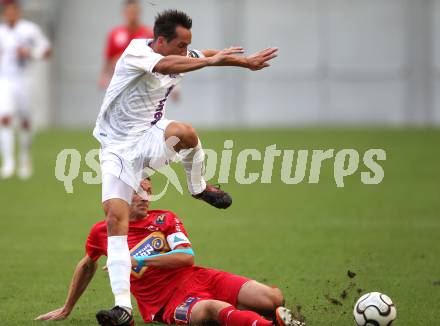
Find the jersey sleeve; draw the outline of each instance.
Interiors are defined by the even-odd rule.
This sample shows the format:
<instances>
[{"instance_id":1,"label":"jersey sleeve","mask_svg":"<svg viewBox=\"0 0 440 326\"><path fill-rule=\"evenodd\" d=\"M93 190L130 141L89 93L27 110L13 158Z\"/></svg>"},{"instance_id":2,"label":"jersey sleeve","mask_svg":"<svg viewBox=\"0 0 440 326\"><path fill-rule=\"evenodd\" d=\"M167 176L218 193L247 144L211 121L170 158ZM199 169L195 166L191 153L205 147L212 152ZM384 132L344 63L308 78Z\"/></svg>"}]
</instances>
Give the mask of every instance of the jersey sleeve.
<instances>
[{"instance_id":1,"label":"jersey sleeve","mask_svg":"<svg viewBox=\"0 0 440 326\"><path fill-rule=\"evenodd\" d=\"M32 37L33 45L32 49L33 57L38 59L42 58L44 54L51 46L50 42L44 34L40 27L36 25L32 25Z\"/></svg>"},{"instance_id":2,"label":"jersey sleeve","mask_svg":"<svg viewBox=\"0 0 440 326\"><path fill-rule=\"evenodd\" d=\"M117 51L118 51L114 41L114 37L115 31L113 30L108 33L105 46L105 51L104 55L106 60L110 60L117 55Z\"/></svg>"},{"instance_id":3,"label":"jersey sleeve","mask_svg":"<svg viewBox=\"0 0 440 326\"><path fill-rule=\"evenodd\" d=\"M188 235L181 221L176 215L172 214L172 216L169 216L167 221L166 238L171 250L174 250L177 246L191 247L191 243L188 237Z\"/></svg>"},{"instance_id":4,"label":"jersey sleeve","mask_svg":"<svg viewBox=\"0 0 440 326\"><path fill-rule=\"evenodd\" d=\"M145 39L136 39L131 42L129 46L126 50L124 56L125 64L128 69L153 73L153 70L156 65L163 57L163 56L149 49Z\"/></svg>"},{"instance_id":5,"label":"jersey sleeve","mask_svg":"<svg viewBox=\"0 0 440 326\"><path fill-rule=\"evenodd\" d=\"M94 261L97 261L101 256L106 254L105 252L105 248L102 247L102 241L100 241L100 234L99 230L98 225L95 225L91 230L88 236L86 243L86 252L89 257Z\"/></svg>"},{"instance_id":6,"label":"jersey sleeve","mask_svg":"<svg viewBox=\"0 0 440 326\"><path fill-rule=\"evenodd\" d=\"M192 50L188 50L188 54L187 55L188 57L197 58L203 58L205 57L202 51L198 50L194 50L194 49Z\"/></svg>"}]
</instances>

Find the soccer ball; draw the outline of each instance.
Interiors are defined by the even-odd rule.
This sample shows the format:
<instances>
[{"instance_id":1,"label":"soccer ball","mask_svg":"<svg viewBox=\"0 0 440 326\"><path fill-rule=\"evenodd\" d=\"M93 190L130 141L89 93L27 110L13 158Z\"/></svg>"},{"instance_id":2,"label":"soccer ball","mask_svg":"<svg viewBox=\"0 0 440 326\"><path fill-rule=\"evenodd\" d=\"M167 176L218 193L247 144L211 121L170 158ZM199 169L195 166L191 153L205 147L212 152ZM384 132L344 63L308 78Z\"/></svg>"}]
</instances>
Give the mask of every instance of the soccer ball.
<instances>
[{"instance_id":1,"label":"soccer ball","mask_svg":"<svg viewBox=\"0 0 440 326\"><path fill-rule=\"evenodd\" d=\"M354 314L354 318L358 326L387 326L391 325L396 318L396 309L391 299L387 295L377 292L372 292L363 295L355 304L353 314Z\"/></svg>"}]
</instances>

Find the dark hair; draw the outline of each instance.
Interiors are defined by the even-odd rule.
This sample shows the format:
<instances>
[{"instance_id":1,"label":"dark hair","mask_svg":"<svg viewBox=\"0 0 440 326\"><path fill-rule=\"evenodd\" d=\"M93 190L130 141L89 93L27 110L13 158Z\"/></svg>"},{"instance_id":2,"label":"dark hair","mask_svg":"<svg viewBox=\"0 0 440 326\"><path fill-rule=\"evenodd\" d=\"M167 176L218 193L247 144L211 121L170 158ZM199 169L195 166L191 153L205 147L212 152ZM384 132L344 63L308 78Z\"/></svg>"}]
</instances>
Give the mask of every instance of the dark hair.
<instances>
[{"instance_id":1,"label":"dark hair","mask_svg":"<svg viewBox=\"0 0 440 326\"><path fill-rule=\"evenodd\" d=\"M124 0L124 7L126 7L132 5L137 5L141 4L139 2L139 0Z\"/></svg>"},{"instance_id":2,"label":"dark hair","mask_svg":"<svg viewBox=\"0 0 440 326\"><path fill-rule=\"evenodd\" d=\"M154 30L154 38L156 39L160 36L164 37L168 42L172 40L177 36L176 31L176 27L180 26L188 29L192 29L192 19L185 13L181 11L170 9L171 10L166 10L158 14L155 19Z\"/></svg>"},{"instance_id":3,"label":"dark hair","mask_svg":"<svg viewBox=\"0 0 440 326\"><path fill-rule=\"evenodd\" d=\"M7 6L11 6L20 7L20 4L18 0L0 0L0 9L4 10Z\"/></svg>"}]
</instances>

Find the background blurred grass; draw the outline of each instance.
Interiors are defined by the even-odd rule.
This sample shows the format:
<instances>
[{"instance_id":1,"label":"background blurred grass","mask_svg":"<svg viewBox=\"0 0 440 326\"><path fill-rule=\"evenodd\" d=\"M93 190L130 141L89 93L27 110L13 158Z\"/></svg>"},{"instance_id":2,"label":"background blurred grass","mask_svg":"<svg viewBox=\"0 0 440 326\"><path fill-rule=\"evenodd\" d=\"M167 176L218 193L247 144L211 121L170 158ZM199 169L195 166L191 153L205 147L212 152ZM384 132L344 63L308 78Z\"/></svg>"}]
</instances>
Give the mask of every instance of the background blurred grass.
<instances>
[{"instance_id":1,"label":"background blurred grass","mask_svg":"<svg viewBox=\"0 0 440 326\"><path fill-rule=\"evenodd\" d=\"M234 204L230 209L221 212L193 199L186 193L182 196L172 188L153 208L173 210L182 218L195 248L197 264L214 267L251 277L283 289L289 306L300 305L309 325L352 325L352 305L359 295L356 291L381 291L391 296L397 306L399 325L437 325L440 293L440 238L440 181L439 160L440 130L409 129L321 129L273 130L263 129L246 131L235 130L200 132L204 147L222 151L224 139L234 139L234 152L229 183L222 186L233 196ZM39 325L33 318L39 314L62 306L74 267L84 253L84 244L90 227L102 217L100 202L100 185L83 185L82 174L91 170L83 164L79 178L74 182L74 194L66 194L63 184L54 178L55 157L64 148L77 148L84 157L88 150L99 147L88 131L69 131L51 130L39 134L34 148L36 173L28 183L13 179L0 182L0 251L2 269L0 275L0 321L2 325ZM320 184L307 184L307 177L300 185L286 185L280 181L281 158L276 159L272 184L238 185L234 177L237 152L243 148L256 148L262 152L270 144L277 144L278 149L334 149L355 148L362 154L369 148L384 148L387 152L387 160L381 163L385 171L384 181L379 185L362 185L359 172L366 171L361 162L358 172L347 178L345 188L337 188L333 178L333 159L323 162ZM91 285L68 320L56 325L94 325L94 312L100 308L112 306L112 297L106 273L99 270ZM262 172L262 161L248 163L248 172ZM153 178L155 189L162 189L164 178ZM176 165L183 187L187 190L181 166ZM328 297L338 299L343 305L329 303ZM339 297L345 288L349 290L346 300ZM358 275L352 279L346 277L349 269Z\"/></svg>"}]
</instances>

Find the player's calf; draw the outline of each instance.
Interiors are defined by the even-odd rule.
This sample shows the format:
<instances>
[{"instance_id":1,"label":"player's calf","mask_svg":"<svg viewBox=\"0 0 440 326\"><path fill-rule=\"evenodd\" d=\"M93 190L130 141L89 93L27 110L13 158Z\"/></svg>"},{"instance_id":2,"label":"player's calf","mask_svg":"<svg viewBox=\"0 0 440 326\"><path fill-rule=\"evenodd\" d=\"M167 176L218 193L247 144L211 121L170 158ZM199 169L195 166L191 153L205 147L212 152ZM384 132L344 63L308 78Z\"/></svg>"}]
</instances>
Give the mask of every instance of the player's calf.
<instances>
[{"instance_id":1,"label":"player's calf","mask_svg":"<svg viewBox=\"0 0 440 326\"><path fill-rule=\"evenodd\" d=\"M217 300L202 300L195 304L190 315L190 325L199 325L210 324L213 322L222 326L273 326L272 321L266 319L254 311L246 310L239 310L225 302Z\"/></svg>"}]
</instances>

